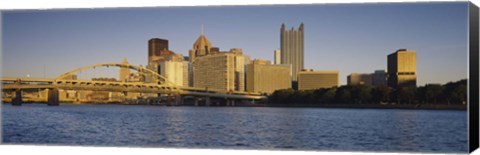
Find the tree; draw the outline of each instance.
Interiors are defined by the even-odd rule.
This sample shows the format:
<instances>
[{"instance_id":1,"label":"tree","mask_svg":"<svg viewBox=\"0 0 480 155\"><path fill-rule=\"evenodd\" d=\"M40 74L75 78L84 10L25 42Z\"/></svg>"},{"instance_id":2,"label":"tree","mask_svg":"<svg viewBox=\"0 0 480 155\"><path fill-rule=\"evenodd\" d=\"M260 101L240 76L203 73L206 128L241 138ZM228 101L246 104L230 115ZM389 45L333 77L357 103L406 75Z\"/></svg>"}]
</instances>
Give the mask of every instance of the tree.
<instances>
[{"instance_id":1,"label":"tree","mask_svg":"<svg viewBox=\"0 0 480 155\"><path fill-rule=\"evenodd\" d=\"M441 95L444 88L442 85L438 84L427 84L425 87L426 91L425 89L426 100L431 103L436 104Z\"/></svg>"},{"instance_id":2,"label":"tree","mask_svg":"<svg viewBox=\"0 0 480 155\"><path fill-rule=\"evenodd\" d=\"M335 101L338 103L351 103L352 99L351 93L350 89L351 91L351 86L342 86L338 88L336 92Z\"/></svg>"},{"instance_id":3,"label":"tree","mask_svg":"<svg viewBox=\"0 0 480 155\"><path fill-rule=\"evenodd\" d=\"M401 103L406 103L411 104L414 100L416 96L417 87L413 86L408 86L410 87L402 87L395 89L392 94L393 96L393 101L395 101L400 104Z\"/></svg>"},{"instance_id":4,"label":"tree","mask_svg":"<svg viewBox=\"0 0 480 155\"><path fill-rule=\"evenodd\" d=\"M272 93L269 97L269 100L273 102L270 102L274 104L285 103L290 103L292 97L295 90L291 89L283 89L281 90L277 90Z\"/></svg>"},{"instance_id":5,"label":"tree","mask_svg":"<svg viewBox=\"0 0 480 155\"><path fill-rule=\"evenodd\" d=\"M455 82L450 82L444 85L444 88L442 94L444 100L449 104L453 102L454 103L460 104L464 102L466 100L467 94L467 88L466 84L467 84L466 80L463 80Z\"/></svg>"},{"instance_id":6,"label":"tree","mask_svg":"<svg viewBox=\"0 0 480 155\"><path fill-rule=\"evenodd\" d=\"M347 89L349 89L351 93L351 96L353 103L357 103L361 104L361 103L369 101L371 97L371 92L370 87L363 85L354 85L350 87L347 87Z\"/></svg>"},{"instance_id":7,"label":"tree","mask_svg":"<svg viewBox=\"0 0 480 155\"><path fill-rule=\"evenodd\" d=\"M385 86L381 85L383 86L378 86L373 88L372 91L372 101L377 103L384 102L388 102L389 100L389 96L391 92L391 89L389 87Z\"/></svg>"},{"instance_id":8,"label":"tree","mask_svg":"<svg viewBox=\"0 0 480 155\"><path fill-rule=\"evenodd\" d=\"M412 86L408 87L404 87L400 89L402 90L401 92L401 96L402 100L408 102L410 104L411 104L413 100L414 101L417 88L416 86Z\"/></svg>"},{"instance_id":9,"label":"tree","mask_svg":"<svg viewBox=\"0 0 480 155\"><path fill-rule=\"evenodd\" d=\"M326 90L321 97L323 102L327 103L331 103L335 102L335 98L337 89L335 88L331 88L327 90Z\"/></svg>"}]
</instances>

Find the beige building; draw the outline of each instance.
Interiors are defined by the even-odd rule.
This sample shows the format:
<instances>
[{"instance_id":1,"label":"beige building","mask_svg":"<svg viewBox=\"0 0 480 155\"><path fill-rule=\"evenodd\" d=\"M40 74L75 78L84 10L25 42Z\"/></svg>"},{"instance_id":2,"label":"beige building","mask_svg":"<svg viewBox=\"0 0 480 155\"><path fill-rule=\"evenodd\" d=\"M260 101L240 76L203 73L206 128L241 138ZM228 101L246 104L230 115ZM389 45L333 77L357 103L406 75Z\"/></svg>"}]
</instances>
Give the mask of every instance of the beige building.
<instances>
[{"instance_id":1,"label":"beige building","mask_svg":"<svg viewBox=\"0 0 480 155\"><path fill-rule=\"evenodd\" d=\"M389 55L388 56L388 84L389 86L394 88L408 86L416 86L416 51L412 50L400 49L393 53Z\"/></svg>"},{"instance_id":2,"label":"beige building","mask_svg":"<svg viewBox=\"0 0 480 155\"><path fill-rule=\"evenodd\" d=\"M368 74L352 73L351 74L347 76L347 84L350 85L361 85L372 86L372 83L373 79L372 74Z\"/></svg>"},{"instance_id":3,"label":"beige building","mask_svg":"<svg viewBox=\"0 0 480 155\"><path fill-rule=\"evenodd\" d=\"M338 78L339 72L337 71L321 71L305 70L298 73L298 89L301 90L317 89L322 88L326 88L337 87L338 85Z\"/></svg>"},{"instance_id":4,"label":"beige building","mask_svg":"<svg viewBox=\"0 0 480 155\"><path fill-rule=\"evenodd\" d=\"M190 80L191 80L189 76L192 74L190 74L191 70L191 66L189 61L183 61L182 72L183 72L182 74L183 78L183 82L182 86L184 87L188 87L192 86L190 84Z\"/></svg>"},{"instance_id":5,"label":"beige building","mask_svg":"<svg viewBox=\"0 0 480 155\"><path fill-rule=\"evenodd\" d=\"M128 79L129 74L130 76L130 70L129 68L121 67L120 69L120 73L119 78L121 82L126 82ZM122 62L123 65L128 65L128 62L125 57L124 60Z\"/></svg>"},{"instance_id":6,"label":"beige building","mask_svg":"<svg viewBox=\"0 0 480 155\"><path fill-rule=\"evenodd\" d=\"M213 54L210 54L195 58L193 64L193 87L198 88L213 90L234 91L244 91L245 87L244 57L241 49L232 49L228 52L221 52Z\"/></svg>"},{"instance_id":7,"label":"beige building","mask_svg":"<svg viewBox=\"0 0 480 155\"><path fill-rule=\"evenodd\" d=\"M170 82L177 86L188 86L188 64L185 64L184 61L159 61L158 64L157 68L157 72L164 77Z\"/></svg>"},{"instance_id":8,"label":"beige building","mask_svg":"<svg viewBox=\"0 0 480 155\"><path fill-rule=\"evenodd\" d=\"M251 64L246 65L246 86L247 84L246 90L249 92L257 92L270 94L274 92L275 90L291 88L291 78L290 74L291 72L291 65L272 65L270 61L260 60L255 60Z\"/></svg>"},{"instance_id":9,"label":"beige building","mask_svg":"<svg viewBox=\"0 0 480 155\"><path fill-rule=\"evenodd\" d=\"M215 47L212 47L212 45L208 39L203 34L199 36L193 45L192 49L189 52L189 59L191 63L193 63L197 57L205 56L209 54L214 54L219 52L219 49Z\"/></svg>"},{"instance_id":10,"label":"beige building","mask_svg":"<svg viewBox=\"0 0 480 155\"><path fill-rule=\"evenodd\" d=\"M277 50L274 50L274 63L272 64L281 64L281 52L278 48Z\"/></svg>"}]
</instances>

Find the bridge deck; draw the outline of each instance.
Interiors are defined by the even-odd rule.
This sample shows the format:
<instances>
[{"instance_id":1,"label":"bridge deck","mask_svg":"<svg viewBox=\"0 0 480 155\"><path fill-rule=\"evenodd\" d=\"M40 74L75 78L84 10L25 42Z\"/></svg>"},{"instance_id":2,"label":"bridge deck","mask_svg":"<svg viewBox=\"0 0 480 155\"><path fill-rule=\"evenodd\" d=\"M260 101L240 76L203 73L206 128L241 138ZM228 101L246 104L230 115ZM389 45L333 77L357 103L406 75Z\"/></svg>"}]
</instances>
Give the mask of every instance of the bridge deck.
<instances>
[{"instance_id":1,"label":"bridge deck","mask_svg":"<svg viewBox=\"0 0 480 155\"><path fill-rule=\"evenodd\" d=\"M79 80L58 80L42 78L21 78L6 77L1 78L2 82L16 82L19 78L22 82L22 84L2 84L2 90L28 89L52 89L54 88L70 90L84 90L101 91L124 92L131 92L154 93L171 93L192 96L200 96L221 98L244 99L263 99L267 98L258 93L255 93L232 91L208 90L199 88L187 87L178 87L165 85L161 85L154 83L127 82L105 81ZM43 83L50 83L48 84L38 84L38 82Z\"/></svg>"}]
</instances>

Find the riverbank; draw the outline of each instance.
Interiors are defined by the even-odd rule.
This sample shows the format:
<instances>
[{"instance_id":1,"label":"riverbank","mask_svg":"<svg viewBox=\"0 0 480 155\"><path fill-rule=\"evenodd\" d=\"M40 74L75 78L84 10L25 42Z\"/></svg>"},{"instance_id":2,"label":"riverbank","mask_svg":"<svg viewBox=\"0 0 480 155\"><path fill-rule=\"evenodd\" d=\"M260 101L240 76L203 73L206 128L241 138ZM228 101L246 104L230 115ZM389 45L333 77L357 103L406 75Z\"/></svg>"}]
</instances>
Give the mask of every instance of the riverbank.
<instances>
[{"instance_id":1,"label":"riverbank","mask_svg":"<svg viewBox=\"0 0 480 155\"><path fill-rule=\"evenodd\" d=\"M439 104L292 104L271 104L268 103L264 104L238 104L234 107L277 107L300 108L330 108L363 109L409 109L430 110L460 110L464 111L467 110L467 105ZM140 105L163 106L195 106L193 105L167 105L161 104L163 105L157 104L137 104L125 103L115 102L93 103L68 103L62 102L62 104L96 104L129 105ZM44 103L22 103L25 104L46 104ZM226 107L224 106L210 106L213 107ZM5 104L11 104L6 102L2 102Z\"/></svg>"},{"instance_id":2,"label":"riverbank","mask_svg":"<svg viewBox=\"0 0 480 155\"><path fill-rule=\"evenodd\" d=\"M451 105L445 104L318 104L314 105L310 104L297 104L293 105L289 104L267 104L266 107L290 107L295 108L293 107L312 108L343 108L364 109L412 109L433 110L467 110L467 105L457 105L449 104Z\"/></svg>"}]
</instances>

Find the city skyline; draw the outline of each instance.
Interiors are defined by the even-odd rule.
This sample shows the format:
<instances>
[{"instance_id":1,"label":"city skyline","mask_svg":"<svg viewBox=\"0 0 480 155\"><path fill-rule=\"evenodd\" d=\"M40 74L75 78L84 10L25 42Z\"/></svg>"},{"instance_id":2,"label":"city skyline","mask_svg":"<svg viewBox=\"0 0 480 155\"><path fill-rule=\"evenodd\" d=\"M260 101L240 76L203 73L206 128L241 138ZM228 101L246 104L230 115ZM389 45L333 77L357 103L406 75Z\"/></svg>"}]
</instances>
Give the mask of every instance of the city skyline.
<instances>
[{"instance_id":1,"label":"city skyline","mask_svg":"<svg viewBox=\"0 0 480 155\"><path fill-rule=\"evenodd\" d=\"M467 3L449 3L381 4L360 4L265 6L236 6L216 8L212 7L173 7L122 9L15 11L7 11L3 13L3 66L2 76L16 77L25 77L27 73L34 77L43 77L42 65L46 66L46 77L55 77L61 74L86 65L107 62L120 62L126 57L131 64L147 66L147 40L153 38L160 38L169 40L171 50L186 57L193 43L201 33L200 26L205 24L205 35L215 47L220 47L222 51L232 48L242 48L245 54L254 59L274 60L272 51L280 48L278 28L283 22L289 27L304 23L308 28L305 32L305 68L319 70L339 70L339 85L345 85L347 74L358 72L369 72L387 68L387 55L401 48L417 50L418 85L429 83L445 83L467 78ZM194 14L199 11L205 14Z\"/></svg>"}]
</instances>

